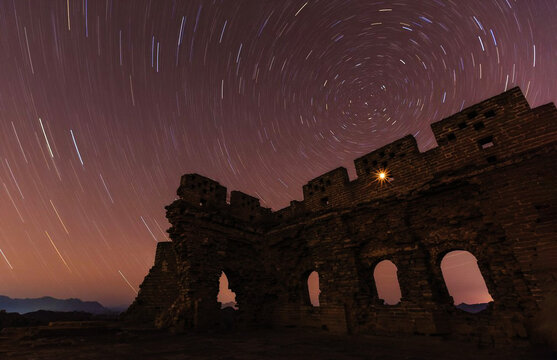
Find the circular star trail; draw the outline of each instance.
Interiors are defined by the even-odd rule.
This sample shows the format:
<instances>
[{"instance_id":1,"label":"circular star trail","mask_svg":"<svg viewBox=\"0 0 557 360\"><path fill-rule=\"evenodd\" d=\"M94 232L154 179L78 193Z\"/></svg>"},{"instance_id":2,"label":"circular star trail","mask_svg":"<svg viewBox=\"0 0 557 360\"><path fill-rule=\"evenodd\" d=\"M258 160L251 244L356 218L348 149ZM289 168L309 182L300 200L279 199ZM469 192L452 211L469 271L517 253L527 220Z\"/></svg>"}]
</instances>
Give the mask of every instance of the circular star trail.
<instances>
[{"instance_id":1,"label":"circular star trail","mask_svg":"<svg viewBox=\"0 0 557 360\"><path fill-rule=\"evenodd\" d=\"M195 172L213 178L225 186L258 196L264 206L279 209L293 199L302 199L302 183L338 166L345 166L353 176L353 159L410 133L416 137L422 152L436 145L428 124L512 87L520 86L533 107L556 100L557 88L557 1L471 0L465 2L446 0L350 1L328 0L292 1L182 1L54 0L50 1L0 0L0 293L14 297L47 295L97 300L109 305L129 303L153 260L156 242L167 240L164 206L173 201L181 174Z\"/></svg>"}]
</instances>

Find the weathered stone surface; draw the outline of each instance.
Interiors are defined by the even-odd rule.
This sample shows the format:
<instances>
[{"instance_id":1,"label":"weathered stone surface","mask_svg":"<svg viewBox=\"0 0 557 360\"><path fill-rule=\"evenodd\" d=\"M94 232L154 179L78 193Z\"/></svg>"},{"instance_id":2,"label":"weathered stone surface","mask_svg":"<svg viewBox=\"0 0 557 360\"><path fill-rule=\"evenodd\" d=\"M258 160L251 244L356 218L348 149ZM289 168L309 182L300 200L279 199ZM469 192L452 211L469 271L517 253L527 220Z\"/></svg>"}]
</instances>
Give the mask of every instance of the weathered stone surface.
<instances>
[{"instance_id":1,"label":"weathered stone surface","mask_svg":"<svg viewBox=\"0 0 557 360\"><path fill-rule=\"evenodd\" d=\"M557 111L552 103L531 110L520 89L515 88L431 125L439 147L420 154L413 137L408 136L355 160L357 179L350 181L345 168L339 168L310 181L303 187L304 199L276 212L260 207L258 199L239 192L231 192L230 204L226 204L226 189L213 180L194 174L183 175L178 192L180 198L167 207L167 216L172 225L169 231L173 251L157 252L157 259L127 315L178 330L211 327L221 322L217 298L219 274L225 270L239 305L239 324L314 326L340 332L382 334L445 334L486 344L503 343L532 336L533 323L547 294L555 287L557 276ZM467 250L475 256L494 303L480 314L469 314L456 309L445 285L440 266L443 256L452 250ZM402 298L398 305L386 306L378 297L373 275L374 266L387 258L397 266ZM307 293L307 276L314 270L320 274L320 308L311 307ZM379 169L387 169L392 182L380 185L376 174ZM161 271L165 260L170 271Z\"/></svg>"},{"instance_id":2,"label":"weathered stone surface","mask_svg":"<svg viewBox=\"0 0 557 360\"><path fill-rule=\"evenodd\" d=\"M147 325L153 325L156 318L170 307L176 298L178 293L178 288L176 268L176 255L171 242L159 242L157 247L154 266L150 270L140 287L139 295L134 302L122 316L123 320L130 321Z\"/></svg>"}]
</instances>

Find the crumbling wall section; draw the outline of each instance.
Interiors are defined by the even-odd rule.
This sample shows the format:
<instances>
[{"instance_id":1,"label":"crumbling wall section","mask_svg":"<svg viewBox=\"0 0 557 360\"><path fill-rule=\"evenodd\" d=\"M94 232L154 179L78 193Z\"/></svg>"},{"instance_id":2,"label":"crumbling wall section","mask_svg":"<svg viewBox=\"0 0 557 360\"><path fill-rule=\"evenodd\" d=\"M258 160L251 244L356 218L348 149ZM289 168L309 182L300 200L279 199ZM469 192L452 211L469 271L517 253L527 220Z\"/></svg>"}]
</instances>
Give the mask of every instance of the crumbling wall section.
<instances>
[{"instance_id":1,"label":"crumbling wall section","mask_svg":"<svg viewBox=\"0 0 557 360\"><path fill-rule=\"evenodd\" d=\"M156 249L155 262L141 285L136 299L122 316L123 321L150 326L154 326L156 319L168 309L173 304L177 297L179 285L177 275L177 261L173 246L171 242L159 242Z\"/></svg>"},{"instance_id":2,"label":"crumbling wall section","mask_svg":"<svg viewBox=\"0 0 557 360\"><path fill-rule=\"evenodd\" d=\"M229 281L229 287L236 295L239 322L244 325L265 322L265 308L273 305L268 291L260 291L262 285L271 282L264 271L265 261L259 255L262 242L260 229L252 225L249 221L267 214L268 210L260 207L258 200L239 192L233 192L230 205L226 203L226 189L216 182L194 174L184 176L178 192L180 198L167 207L167 217L172 225L168 231L172 240L178 261L177 272L179 286L177 299L156 324L160 327L169 327L179 330L212 328L222 323L222 315L217 298L221 273L225 273ZM205 202L198 201L208 188L225 189L217 198L205 197ZM206 184L205 187L196 187L195 184Z\"/></svg>"}]
</instances>

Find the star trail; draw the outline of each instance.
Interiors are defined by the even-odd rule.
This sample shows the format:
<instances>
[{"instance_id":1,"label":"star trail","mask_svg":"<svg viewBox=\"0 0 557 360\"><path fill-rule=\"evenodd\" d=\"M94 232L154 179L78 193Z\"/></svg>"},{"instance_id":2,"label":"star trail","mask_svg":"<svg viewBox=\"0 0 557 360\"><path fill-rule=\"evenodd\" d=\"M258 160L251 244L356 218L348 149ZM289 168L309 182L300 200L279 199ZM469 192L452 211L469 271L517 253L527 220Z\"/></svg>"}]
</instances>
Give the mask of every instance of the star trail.
<instances>
[{"instance_id":1,"label":"star trail","mask_svg":"<svg viewBox=\"0 0 557 360\"><path fill-rule=\"evenodd\" d=\"M515 86L520 86L532 106L557 101L557 2L553 0L428 0L368 1L312 0L308 1L142 0L0 0L0 255L0 293L13 297L77 297L110 305L130 303L153 261L157 241L168 241L164 206L173 201L181 174L195 172L219 181L222 185L260 197L263 205L276 210L301 197L303 183L341 165L354 177L353 159L411 133L423 151L436 146L429 124Z\"/></svg>"}]
</instances>

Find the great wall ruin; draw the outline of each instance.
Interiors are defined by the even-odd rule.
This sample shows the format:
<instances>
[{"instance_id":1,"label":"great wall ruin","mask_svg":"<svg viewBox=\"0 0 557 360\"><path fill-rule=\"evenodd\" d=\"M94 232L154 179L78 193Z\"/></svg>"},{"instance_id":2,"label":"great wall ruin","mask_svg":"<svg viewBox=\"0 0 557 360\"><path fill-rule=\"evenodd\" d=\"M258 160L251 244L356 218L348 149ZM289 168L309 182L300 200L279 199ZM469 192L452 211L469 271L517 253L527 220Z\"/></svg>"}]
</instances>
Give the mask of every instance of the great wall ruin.
<instances>
[{"instance_id":1,"label":"great wall ruin","mask_svg":"<svg viewBox=\"0 0 557 360\"><path fill-rule=\"evenodd\" d=\"M421 154L413 137L407 136L355 160L357 178L350 182L346 168L338 168L308 182L303 188L303 199L275 212L260 206L258 198L233 190L227 203L227 189L215 181L196 174L183 175L178 192L179 198L166 208L171 242L158 243L155 263L144 280L138 296L125 315L125 320L179 330L211 328L222 320L217 299L220 272L227 275L240 307L237 314L239 326L312 326L338 332L380 334L438 334L487 343L503 343L532 338L543 303L557 287L557 111L552 103L531 109L519 88L514 88L431 125L438 146ZM444 283L440 265L443 256L453 250L465 250L474 255L494 302L482 313L470 314L456 309ZM388 306L379 299L372 274L375 266L386 258L397 266L402 298L398 305ZM310 305L307 288L307 275L317 270L320 278L320 307ZM378 178L380 170L387 170L392 181L382 185Z\"/></svg>"}]
</instances>

